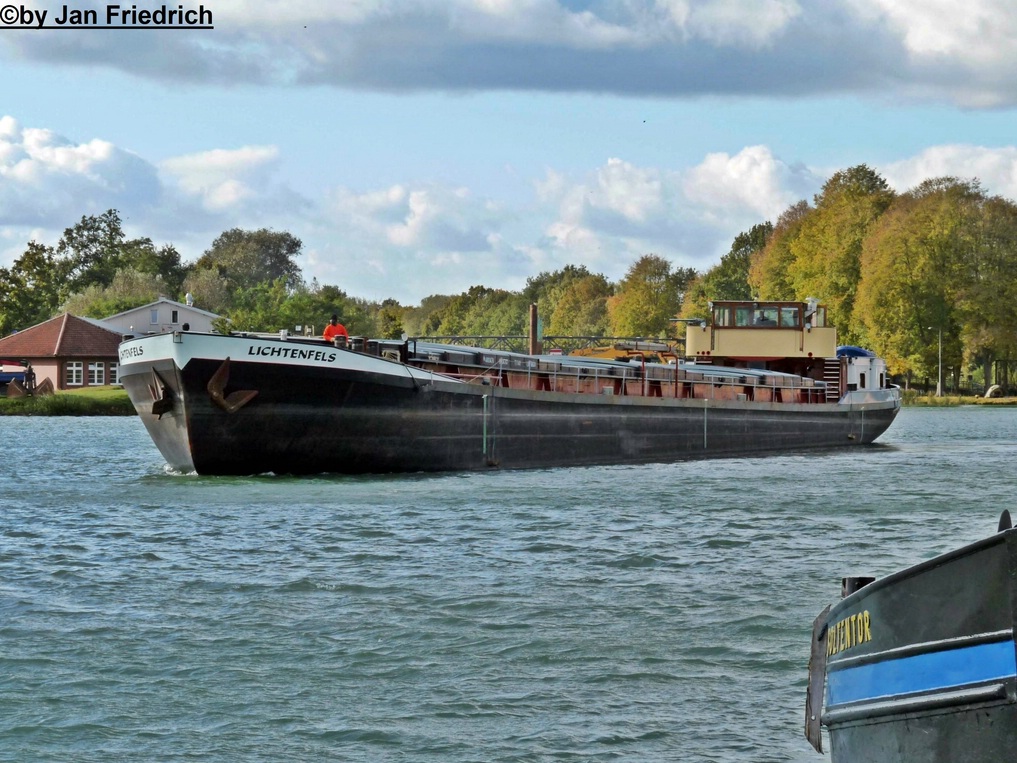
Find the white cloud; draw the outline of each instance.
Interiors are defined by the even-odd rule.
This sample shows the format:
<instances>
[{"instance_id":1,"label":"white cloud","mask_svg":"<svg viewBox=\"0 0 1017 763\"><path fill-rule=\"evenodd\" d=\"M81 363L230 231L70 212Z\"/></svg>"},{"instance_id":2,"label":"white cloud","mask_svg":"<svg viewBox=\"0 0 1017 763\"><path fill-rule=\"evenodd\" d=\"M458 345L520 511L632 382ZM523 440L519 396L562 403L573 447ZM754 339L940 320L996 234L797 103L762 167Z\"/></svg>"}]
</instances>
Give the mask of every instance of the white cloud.
<instances>
[{"instance_id":1,"label":"white cloud","mask_svg":"<svg viewBox=\"0 0 1017 763\"><path fill-rule=\"evenodd\" d=\"M550 172L535 186L539 200L557 206L557 216L544 227L550 247L566 265L568 256L582 256L587 264L600 267L609 278L619 278L634 259L650 251L670 258L678 264L705 269L729 248L734 236L760 222L774 220L786 207L821 187L822 179L805 168L790 166L775 158L766 146L752 146L732 156L720 153L708 155L698 166L678 170L636 166L616 157L585 177L571 180L559 173Z\"/></svg>"},{"instance_id":2,"label":"white cloud","mask_svg":"<svg viewBox=\"0 0 1017 763\"><path fill-rule=\"evenodd\" d=\"M749 215L773 220L791 204L801 198L800 190L803 186L814 186L822 182L806 170L793 168L774 157L766 146L750 146L733 156L723 153L708 154L703 162L688 173L684 185L684 191L689 201L699 205L712 217L735 215L743 218Z\"/></svg>"},{"instance_id":3,"label":"white cloud","mask_svg":"<svg viewBox=\"0 0 1017 763\"><path fill-rule=\"evenodd\" d=\"M0 121L0 224L19 226L53 224L79 218L84 211L99 213L127 202L142 206L158 203L159 187L154 168L139 157L102 140L96 139L82 143L75 143L47 129L23 128L13 117L5 116Z\"/></svg>"},{"instance_id":4,"label":"white cloud","mask_svg":"<svg viewBox=\"0 0 1017 763\"><path fill-rule=\"evenodd\" d=\"M687 17L687 27L689 31L704 39L722 46L747 46L753 48L762 47L774 41L802 11L798 3L792 0L714 0L710 2L697 3L690 8Z\"/></svg>"},{"instance_id":5,"label":"white cloud","mask_svg":"<svg viewBox=\"0 0 1017 763\"><path fill-rule=\"evenodd\" d=\"M490 237L496 224L495 205L477 198L466 188L447 188L435 185L410 189L400 184L386 189L358 193L346 188L334 190L327 214L335 224L345 226L380 239L393 246L419 252L429 248L465 252L485 251L490 249Z\"/></svg>"},{"instance_id":6,"label":"white cloud","mask_svg":"<svg viewBox=\"0 0 1017 763\"><path fill-rule=\"evenodd\" d=\"M660 213L663 205L662 191L663 183L659 171L651 169L640 169L620 159L612 158L597 173L597 192L590 201L594 205L609 209L636 223L644 222L652 216Z\"/></svg>"},{"instance_id":7,"label":"white cloud","mask_svg":"<svg viewBox=\"0 0 1017 763\"><path fill-rule=\"evenodd\" d=\"M278 161L278 149L273 146L246 146L239 149L229 150L219 149L168 159L161 163L161 168L180 189L185 194L200 198L202 204L207 210L217 212L236 208L257 195L267 182Z\"/></svg>"},{"instance_id":8,"label":"white cloud","mask_svg":"<svg viewBox=\"0 0 1017 763\"><path fill-rule=\"evenodd\" d=\"M990 148L968 145L955 144L930 147L916 156L886 165L880 171L891 186L899 192L905 192L927 179L948 176L952 176L964 179L978 178L989 193L1017 200L1017 147Z\"/></svg>"},{"instance_id":9,"label":"white cloud","mask_svg":"<svg viewBox=\"0 0 1017 763\"><path fill-rule=\"evenodd\" d=\"M1017 7L1009 0L966 0L962 5L952 0L849 0L859 14L870 19L882 18L901 35L907 50L916 58L938 58L953 59L968 65L997 65L1013 62L1017 51Z\"/></svg>"},{"instance_id":10,"label":"white cloud","mask_svg":"<svg viewBox=\"0 0 1017 763\"><path fill-rule=\"evenodd\" d=\"M129 226L129 234L175 245L191 261L223 231L232 227L285 229L305 242L300 264L306 277L338 285L352 295L372 299L395 298L411 305L431 293L455 294L476 285L519 290L530 276L578 263L617 281L639 256L653 252L681 265L707 269L727 250L735 236L762 221L773 220L790 204L819 190L826 175L780 159L765 145L748 146L735 153L712 153L691 167L643 166L619 156L581 172L552 167L531 182L532 195L509 201L459 185L410 181L371 188L338 187L317 197L305 198L276 179L284 157L272 146L215 149L164 160L159 168L103 139L72 141L45 129L24 128L8 116L0 120L0 265L8 265L32 238L52 245L80 216L117 208ZM988 191L1017 199L1017 149L944 144L879 169L895 189L904 190L927 178L945 175L980 178Z\"/></svg>"},{"instance_id":11,"label":"white cloud","mask_svg":"<svg viewBox=\"0 0 1017 763\"><path fill-rule=\"evenodd\" d=\"M116 69L134 77L174 84L195 83L231 86L244 83L327 86L384 92L518 90L688 97L706 94L746 94L779 97L842 94L917 98L976 107L1017 104L1017 84L1010 75L1017 63L1017 7L1007 0L971 0L960 5L952 0L622 0L578 3L567 0L365 0L324 3L314 0L222 0L213 6L215 33L162 35L153 45L149 35L5 35L0 38L0 59Z\"/></svg>"},{"instance_id":12,"label":"white cloud","mask_svg":"<svg viewBox=\"0 0 1017 763\"><path fill-rule=\"evenodd\" d=\"M846 0L859 19L887 31L898 39L908 61L898 72L885 71L886 82L899 81L905 92L923 98L945 99L965 107L980 108L1013 105L1017 100L1017 90L1011 74L1017 64L1017 7L1009 0L969 0L959 3L948 0Z\"/></svg>"}]
</instances>

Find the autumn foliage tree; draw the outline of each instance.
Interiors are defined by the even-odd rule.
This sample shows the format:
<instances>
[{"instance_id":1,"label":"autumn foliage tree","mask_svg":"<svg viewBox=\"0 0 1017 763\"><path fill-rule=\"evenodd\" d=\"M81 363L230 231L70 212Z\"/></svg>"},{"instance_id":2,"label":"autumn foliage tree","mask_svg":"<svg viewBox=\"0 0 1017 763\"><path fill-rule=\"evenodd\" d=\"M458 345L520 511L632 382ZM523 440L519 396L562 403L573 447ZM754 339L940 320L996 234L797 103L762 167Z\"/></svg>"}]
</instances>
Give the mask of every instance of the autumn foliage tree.
<instances>
[{"instance_id":1,"label":"autumn foliage tree","mask_svg":"<svg viewBox=\"0 0 1017 763\"><path fill-rule=\"evenodd\" d=\"M797 300L799 296L790 280L790 270L795 257L792 247L802 232L803 224L813 210L807 201L801 200L784 211L768 236L763 248L753 253L750 258L748 281L752 294L760 299L769 300Z\"/></svg>"},{"instance_id":2,"label":"autumn foliage tree","mask_svg":"<svg viewBox=\"0 0 1017 763\"><path fill-rule=\"evenodd\" d=\"M613 287L603 275L591 273L585 266L568 265L558 271L542 273L528 280L523 292L528 304L536 304L542 321L544 335L598 336L608 332L607 300L613 293Z\"/></svg>"},{"instance_id":3,"label":"autumn foliage tree","mask_svg":"<svg viewBox=\"0 0 1017 763\"><path fill-rule=\"evenodd\" d=\"M614 296L606 301L612 334L616 336L661 336L666 334L670 326L670 320L679 314L686 289L697 275L695 269L679 267L673 269L671 264L666 258L651 254L639 258L630 268L620 283Z\"/></svg>"},{"instance_id":4,"label":"autumn foliage tree","mask_svg":"<svg viewBox=\"0 0 1017 763\"><path fill-rule=\"evenodd\" d=\"M594 275L590 274L570 281L562 288L545 329L546 335L575 336L603 336L610 328L607 304L613 293L613 287L602 274Z\"/></svg>"},{"instance_id":5,"label":"autumn foliage tree","mask_svg":"<svg viewBox=\"0 0 1017 763\"><path fill-rule=\"evenodd\" d=\"M898 198L866 240L862 260L864 276L859 287L857 309L873 349L884 355L896 373L917 373L927 377L936 373L939 360L939 338L942 331L944 366L959 369L965 360L988 364L994 356L1012 357L1017 347L1017 211L1014 203L985 194L978 182L948 177L928 180Z\"/></svg>"},{"instance_id":6,"label":"autumn foliage tree","mask_svg":"<svg viewBox=\"0 0 1017 763\"><path fill-rule=\"evenodd\" d=\"M705 317L709 315L708 302L719 300L747 300L752 298L753 294L749 281L749 274L753 257L763 251L774 229L771 222L754 225L749 231L740 233L736 236L729 252L722 257L720 263L692 281L686 293L681 312L681 317L688 318Z\"/></svg>"},{"instance_id":7,"label":"autumn foliage tree","mask_svg":"<svg viewBox=\"0 0 1017 763\"><path fill-rule=\"evenodd\" d=\"M803 219L797 236L788 245L793 258L788 267L788 280L799 299L814 295L826 302L828 320L837 327L844 343L856 343L862 338L852 320L856 293L861 276L861 259L863 244L869 231L894 199L894 195L883 178L864 164L834 174L815 198L815 208Z\"/></svg>"}]
</instances>

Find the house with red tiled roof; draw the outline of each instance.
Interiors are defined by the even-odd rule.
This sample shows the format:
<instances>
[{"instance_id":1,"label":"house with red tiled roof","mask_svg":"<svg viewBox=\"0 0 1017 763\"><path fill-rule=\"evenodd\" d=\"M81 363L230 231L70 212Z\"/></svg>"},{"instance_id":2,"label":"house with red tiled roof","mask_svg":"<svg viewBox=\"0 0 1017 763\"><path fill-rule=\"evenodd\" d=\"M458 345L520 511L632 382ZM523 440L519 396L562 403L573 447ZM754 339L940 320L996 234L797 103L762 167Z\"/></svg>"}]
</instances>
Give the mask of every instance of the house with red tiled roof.
<instances>
[{"instance_id":1,"label":"house with red tiled roof","mask_svg":"<svg viewBox=\"0 0 1017 763\"><path fill-rule=\"evenodd\" d=\"M49 379L54 389L63 390L117 383L118 365L118 348L123 336L94 322L66 313L49 320L0 339L0 358L31 363L38 385Z\"/></svg>"}]
</instances>

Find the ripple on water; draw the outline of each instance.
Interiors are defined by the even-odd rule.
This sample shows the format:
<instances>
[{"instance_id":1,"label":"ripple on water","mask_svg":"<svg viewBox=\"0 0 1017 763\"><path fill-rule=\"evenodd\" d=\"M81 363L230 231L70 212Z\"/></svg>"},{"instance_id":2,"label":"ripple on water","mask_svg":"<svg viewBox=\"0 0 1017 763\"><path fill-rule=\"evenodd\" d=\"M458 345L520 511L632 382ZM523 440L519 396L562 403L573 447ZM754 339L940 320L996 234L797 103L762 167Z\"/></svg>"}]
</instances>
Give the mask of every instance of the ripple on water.
<instances>
[{"instance_id":1,"label":"ripple on water","mask_svg":"<svg viewBox=\"0 0 1017 763\"><path fill-rule=\"evenodd\" d=\"M837 595L842 574L884 574L992 532L1009 490L1009 466L1017 449L1017 410L906 409L879 447L839 453L628 467L403 477L211 478L169 473L136 419L38 419L18 423L20 448L0 462L0 640L0 759L23 760L382 761L812 761L800 728L811 621ZM51 443L94 455L53 472Z\"/></svg>"}]
</instances>

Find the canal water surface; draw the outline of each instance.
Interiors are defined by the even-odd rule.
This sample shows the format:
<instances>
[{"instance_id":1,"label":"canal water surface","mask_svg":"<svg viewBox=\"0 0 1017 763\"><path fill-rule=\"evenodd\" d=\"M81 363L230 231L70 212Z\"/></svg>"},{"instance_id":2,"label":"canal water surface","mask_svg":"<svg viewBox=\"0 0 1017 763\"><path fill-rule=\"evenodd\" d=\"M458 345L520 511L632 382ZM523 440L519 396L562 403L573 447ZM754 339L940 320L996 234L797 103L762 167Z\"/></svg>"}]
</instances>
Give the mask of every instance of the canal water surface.
<instances>
[{"instance_id":1,"label":"canal water surface","mask_svg":"<svg viewBox=\"0 0 1017 763\"><path fill-rule=\"evenodd\" d=\"M1017 408L905 409L878 446L836 452L656 465L434 476L208 478L170 473L135 418L0 418L0 761L402 761L426 763L518 761L823 761L802 736L811 621L838 594L842 575L882 575L992 533L1002 508L1017 509L1012 468L1017 454Z\"/></svg>"}]
</instances>

